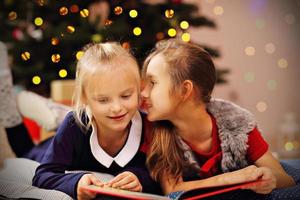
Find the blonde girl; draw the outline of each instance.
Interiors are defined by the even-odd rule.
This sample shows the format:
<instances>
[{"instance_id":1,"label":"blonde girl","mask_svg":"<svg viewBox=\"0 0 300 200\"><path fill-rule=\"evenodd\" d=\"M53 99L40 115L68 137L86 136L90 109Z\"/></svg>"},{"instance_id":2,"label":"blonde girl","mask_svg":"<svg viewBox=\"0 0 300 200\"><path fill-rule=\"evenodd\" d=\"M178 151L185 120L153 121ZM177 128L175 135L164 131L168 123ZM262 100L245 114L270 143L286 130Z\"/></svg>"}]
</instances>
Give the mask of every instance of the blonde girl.
<instances>
[{"instance_id":1,"label":"blonde girl","mask_svg":"<svg viewBox=\"0 0 300 200\"><path fill-rule=\"evenodd\" d=\"M76 85L74 99L74 111L69 112L60 126L33 178L33 185L43 188L59 190L68 194L73 198L82 199L91 199L95 197L95 194L82 189L82 186L93 184L101 186L104 184L90 171L107 173L117 176L107 185L133 191L139 191L154 192L155 184L152 180L145 166L145 154L143 150L143 144L145 132L145 127L147 122L145 116L138 111L139 101L140 79L138 66L135 60L128 51L122 48L119 44L109 42L97 44L87 46L83 56L82 56L77 65Z\"/></svg>"}]
</instances>

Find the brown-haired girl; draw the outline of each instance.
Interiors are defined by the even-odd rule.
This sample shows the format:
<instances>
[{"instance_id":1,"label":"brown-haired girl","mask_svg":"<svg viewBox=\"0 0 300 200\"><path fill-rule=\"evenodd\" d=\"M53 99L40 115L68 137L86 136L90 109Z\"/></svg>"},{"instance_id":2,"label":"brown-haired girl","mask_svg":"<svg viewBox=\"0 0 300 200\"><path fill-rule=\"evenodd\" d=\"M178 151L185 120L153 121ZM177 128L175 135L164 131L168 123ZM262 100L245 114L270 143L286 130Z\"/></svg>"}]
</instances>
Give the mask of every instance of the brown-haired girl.
<instances>
[{"instance_id":1,"label":"brown-haired girl","mask_svg":"<svg viewBox=\"0 0 300 200\"><path fill-rule=\"evenodd\" d=\"M153 178L160 181L164 193L187 190L194 188L237 183L254 180L261 178L266 181L256 187L246 188L265 195L276 188L291 186L295 184L294 180L285 172L280 164L272 155L268 149L268 145L262 137L252 114L246 110L230 102L211 98L216 79L215 67L210 55L197 45L171 39L159 42L154 51L149 55L144 64L143 71L145 78L145 84L142 94L144 98L149 121L155 121L151 147L148 153L147 164Z\"/></svg>"}]
</instances>

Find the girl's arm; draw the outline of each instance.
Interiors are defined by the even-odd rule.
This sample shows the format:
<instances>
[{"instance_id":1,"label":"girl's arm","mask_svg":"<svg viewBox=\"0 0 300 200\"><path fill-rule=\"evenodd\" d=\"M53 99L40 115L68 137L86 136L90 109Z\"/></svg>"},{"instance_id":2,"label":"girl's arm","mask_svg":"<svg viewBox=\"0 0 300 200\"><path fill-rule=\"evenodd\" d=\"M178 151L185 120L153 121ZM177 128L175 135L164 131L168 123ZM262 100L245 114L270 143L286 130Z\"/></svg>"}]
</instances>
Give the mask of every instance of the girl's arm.
<instances>
[{"instance_id":1,"label":"girl's arm","mask_svg":"<svg viewBox=\"0 0 300 200\"><path fill-rule=\"evenodd\" d=\"M164 194L168 194L172 192L179 191L184 191L202 187L221 186L226 185L235 184L252 181L256 180L263 175L263 174L262 170L253 165L252 165L245 168L235 171L222 174L214 176L209 178L198 180L184 182L181 177L177 183L176 184L175 178L165 175L164 174L160 180L161 186Z\"/></svg>"},{"instance_id":2,"label":"girl's arm","mask_svg":"<svg viewBox=\"0 0 300 200\"><path fill-rule=\"evenodd\" d=\"M78 131L75 125L69 124L73 121L72 113L68 113L64 121L59 128L53 140L44 156L40 166L36 170L32 183L35 186L46 189L53 189L61 191L75 198L77 197L77 183L85 173L65 173L65 171L73 168L72 163L74 155L75 149L74 138L78 135ZM83 145L82 143L77 145ZM76 141L81 141L77 139Z\"/></svg>"},{"instance_id":3,"label":"girl's arm","mask_svg":"<svg viewBox=\"0 0 300 200\"><path fill-rule=\"evenodd\" d=\"M293 178L286 173L276 158L272 155L270 151L267 151L266 153L257 160L255 161L255 165L258 167L265 167L271 169L272 172L276 178L276 188L279 188L291 186L295 185L295 182Z\"/></svg>"}]
</instances>

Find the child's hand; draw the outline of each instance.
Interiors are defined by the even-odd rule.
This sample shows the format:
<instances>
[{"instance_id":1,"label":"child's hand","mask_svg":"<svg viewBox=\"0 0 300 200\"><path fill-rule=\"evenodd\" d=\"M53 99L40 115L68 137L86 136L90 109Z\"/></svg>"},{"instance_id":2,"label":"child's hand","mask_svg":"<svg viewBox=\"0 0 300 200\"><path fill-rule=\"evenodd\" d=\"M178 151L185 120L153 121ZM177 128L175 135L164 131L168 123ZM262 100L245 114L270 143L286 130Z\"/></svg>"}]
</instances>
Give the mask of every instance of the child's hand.
<instances>
[{"instance_id":1,"label":"child's hand","mask_svg":"<svg viewBox=\"0 0 300 200\"><path fill-rule=\"evenodd\" d=\"M131 172L127 171L122 173L121 173L114 178L114 179L109 182L108 183L107 185L114 188L118 188L132 191L141 192L142 190L142 186L139 181L139 180L136 175Z\"/></svg>"},{"instance_id":2,"label":"child's hand","mask_svg":"<svg viewBox=\"0 0 300 200\"><path fill-rule=\"evenodd\" d=\"M100 187L104 185L97 177L92 174L84 174L80 179L77 186L77 199L80 200L87 200L92 199L96 197L96 193L94 193L90 191L85 190L81 187L84 186L91 185L95 185L100 186Z\"/></svg>"},{"instance_id":3,"label":"child's hand","mask_svg":"<svg viewBox=\"0 0 300 200\"><path fill-rule=\"evenodd\" d=\"M276 178L272 172L271 169L264 167L260 167L256 169L259 171L258 173L262 174L261 178L263 181L264 182L260 183L257 185L245 188L242 189L248 189L252 190L257 193L263 194L267 194L271 192L272 190L276 188Z\"/></svg>"}]
</instances>

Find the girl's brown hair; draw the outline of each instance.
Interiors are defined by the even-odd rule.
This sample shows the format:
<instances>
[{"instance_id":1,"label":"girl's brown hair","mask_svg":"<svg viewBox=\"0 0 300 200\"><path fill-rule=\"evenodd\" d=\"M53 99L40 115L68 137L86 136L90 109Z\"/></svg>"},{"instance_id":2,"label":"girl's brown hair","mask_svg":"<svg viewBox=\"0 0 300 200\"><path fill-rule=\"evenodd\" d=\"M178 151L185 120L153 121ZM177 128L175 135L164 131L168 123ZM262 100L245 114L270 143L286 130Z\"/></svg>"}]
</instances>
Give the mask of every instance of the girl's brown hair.
<instances>
[{"instance_id":1,"label":"girl's brown hair","mask_svg":"<svg viewBox=\"0 0 300 200\"><path fill-rule=\"evenodd\" d=\"M142 74L146 76L147 67L151 59L158 54L163 56L168 66L168 71L170 75L172 83L172 87L170 91L171 95L178 94L177 90L186 79L192 81L196 95L195 99L206 103L210 101L212 92L216 81L216 73L214 64L209 53L199 46L198 45L184 42L174 39L159 41L154 50L146 59L144 63ZM178 181L184 170L188 165L185 159L183 150L177 139L177 130L171 122L167 121L156 121L154 124L151 146L148 153L146 164L150 171L152 177L156 180L165 175L169 175Z\"/></svg>"}]
</instances>

